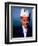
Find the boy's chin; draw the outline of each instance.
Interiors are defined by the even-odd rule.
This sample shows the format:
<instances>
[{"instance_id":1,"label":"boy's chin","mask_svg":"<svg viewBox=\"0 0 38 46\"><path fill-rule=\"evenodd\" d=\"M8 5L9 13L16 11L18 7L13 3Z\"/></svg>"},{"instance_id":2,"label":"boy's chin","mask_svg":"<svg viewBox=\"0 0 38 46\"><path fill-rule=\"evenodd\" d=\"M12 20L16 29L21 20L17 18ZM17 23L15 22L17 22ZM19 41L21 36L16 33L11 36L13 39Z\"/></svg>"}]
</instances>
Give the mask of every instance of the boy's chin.
<instances>
[{"instance_id":1,"label":"boy's chin","mask_svg":"<svg viewBox=\"0 0 38 46\"><path fill-rule=\"evenodd\" d=\"M28 25L24 25L25 28L28 28Z\"/></svg>"},{"instance_id":2,"label":"boy's chin","mask_svg":"<svg viewBox=\"0 0 38 46\"><path fill-rule=\"evenodd\" d=\"M23 26L26 28L28 28L28 26Z\"/></svg>"}]
</instances>

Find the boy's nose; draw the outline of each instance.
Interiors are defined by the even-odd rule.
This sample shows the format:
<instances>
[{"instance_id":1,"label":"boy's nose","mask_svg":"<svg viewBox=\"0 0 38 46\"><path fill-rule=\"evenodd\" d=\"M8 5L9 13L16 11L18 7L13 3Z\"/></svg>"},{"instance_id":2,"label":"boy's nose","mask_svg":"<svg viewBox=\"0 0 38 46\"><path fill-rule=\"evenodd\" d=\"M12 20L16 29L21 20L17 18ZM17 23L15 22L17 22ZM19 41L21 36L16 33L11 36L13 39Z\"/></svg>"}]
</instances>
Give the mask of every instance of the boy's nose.
<instances>
[{"instance_id":1,"label":"boy's nose","mask_svg":"<svg viewBox=\"0 0 38 46\"><path fill-rule=\"evenodd\" d=\"M29 23L26 23L27 26Z\"/></svg>"}]
</instances>

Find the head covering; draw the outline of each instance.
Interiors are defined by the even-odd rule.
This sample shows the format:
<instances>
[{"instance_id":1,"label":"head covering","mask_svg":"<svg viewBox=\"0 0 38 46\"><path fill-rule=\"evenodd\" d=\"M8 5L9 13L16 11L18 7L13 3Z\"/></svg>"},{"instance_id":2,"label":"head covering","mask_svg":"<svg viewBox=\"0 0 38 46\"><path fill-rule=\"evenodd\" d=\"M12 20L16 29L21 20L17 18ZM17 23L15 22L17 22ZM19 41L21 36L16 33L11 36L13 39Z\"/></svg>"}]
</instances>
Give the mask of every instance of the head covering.
<instances>
[{"instance_id":1,"label":"head covering","mask_svg":"<svg viewBox=\"0 0 38 46\"><path fill-rule=\"evenodd\" d=\"M23 7L21 10L20 16L22 17L23 16L29 17L29 11L24 9Z\"/></svg>"}]
</instances>

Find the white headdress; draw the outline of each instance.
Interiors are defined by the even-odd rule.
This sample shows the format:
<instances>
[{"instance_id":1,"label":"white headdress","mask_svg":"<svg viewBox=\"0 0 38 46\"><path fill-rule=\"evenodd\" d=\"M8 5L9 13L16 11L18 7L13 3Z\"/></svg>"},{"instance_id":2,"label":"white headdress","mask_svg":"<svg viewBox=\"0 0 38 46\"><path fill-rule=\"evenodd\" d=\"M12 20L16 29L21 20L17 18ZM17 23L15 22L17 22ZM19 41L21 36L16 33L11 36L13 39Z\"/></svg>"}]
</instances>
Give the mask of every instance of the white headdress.
<instances>
[{"instance_id":1,"label":"white headdress","mask_svg":"<svg viewBox=\"0 0 38 46\"><path fill-rule=\"evenodd\" d=\"M29 17L29 11L24 9L23 7L21 10L20 16L24 16Z\"/></svg>"}]
</instances>

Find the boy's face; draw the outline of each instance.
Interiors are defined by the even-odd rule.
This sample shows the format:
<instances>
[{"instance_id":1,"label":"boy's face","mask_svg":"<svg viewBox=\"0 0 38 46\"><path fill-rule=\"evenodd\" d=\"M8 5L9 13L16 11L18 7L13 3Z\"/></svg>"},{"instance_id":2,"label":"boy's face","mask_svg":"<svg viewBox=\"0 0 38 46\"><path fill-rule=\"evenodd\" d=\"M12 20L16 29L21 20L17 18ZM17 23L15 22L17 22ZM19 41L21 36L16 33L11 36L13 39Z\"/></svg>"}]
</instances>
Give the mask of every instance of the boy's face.
<instances>
[{"instance_id":1,"label":"boy's face","mask_svg":"<svg viewBox=\"0 0 38 46\"><path fill-rule=\"evenodd\" d=\"M29 24L29 17L24 16L22 17L21 18L21 22L24 27L27 28Z\"/></svg>"}]
</instances>

